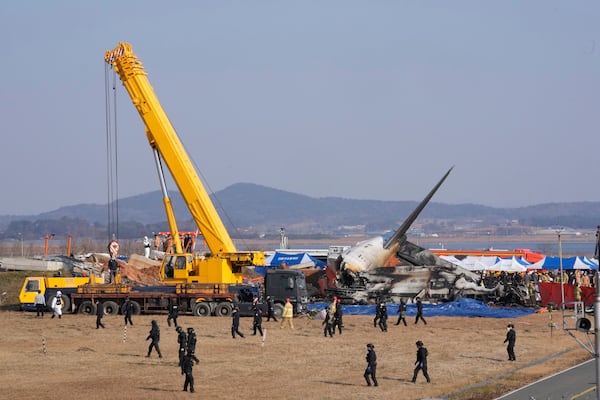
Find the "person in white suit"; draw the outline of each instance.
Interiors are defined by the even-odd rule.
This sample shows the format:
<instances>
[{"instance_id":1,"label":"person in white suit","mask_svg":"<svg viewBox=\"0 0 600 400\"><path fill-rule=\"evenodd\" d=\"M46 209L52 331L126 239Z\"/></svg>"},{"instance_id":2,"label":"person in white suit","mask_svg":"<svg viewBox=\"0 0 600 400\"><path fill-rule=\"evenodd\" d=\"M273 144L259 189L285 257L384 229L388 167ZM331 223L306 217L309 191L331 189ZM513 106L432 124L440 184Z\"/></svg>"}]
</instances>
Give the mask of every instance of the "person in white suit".
<instances>
[{"instance_id":1,"label":"person in white suit","mask_svg":"<svg viewBox=\"0 0 600 400\"><path fill-rule=\"evenodd\" d=\"M62 309L63 305L62 292L58 290L55 296L52 300L51 307L53 311L53 314L51 318L53 318L57 315L60 320L62 316Z\"/></svg>"}]
</instances>

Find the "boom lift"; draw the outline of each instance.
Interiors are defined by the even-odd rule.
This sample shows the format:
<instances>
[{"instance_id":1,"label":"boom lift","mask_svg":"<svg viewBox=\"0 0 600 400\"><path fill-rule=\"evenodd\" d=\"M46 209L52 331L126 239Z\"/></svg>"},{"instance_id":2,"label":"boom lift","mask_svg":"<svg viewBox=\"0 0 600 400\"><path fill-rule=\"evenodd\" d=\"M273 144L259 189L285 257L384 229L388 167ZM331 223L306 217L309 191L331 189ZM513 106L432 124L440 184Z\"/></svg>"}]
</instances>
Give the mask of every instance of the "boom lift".
<instances>
[{"instance_id":1,"label":"boom lift","mask_svg":"<svg viewBox=\"0 0 600 400\"><path fill-rule=\"evenodd\" d=\"M264 252L241 252L237 250L176 133L153 90L143 66L128 43L120 42L116 48L105 53L105 60L119 76L146 127L146 135L153 152L158 173L167 217L175 248L175 254L166 254L161 269L161 276L166 283L187 283L238 284L242 282L242 267L250 265L264 265ZM167 192L161 160L166 164L192 216L205 239L210 253L198 257L188 253L183 253L173 209Z\"/></svg>"}]
</instances>

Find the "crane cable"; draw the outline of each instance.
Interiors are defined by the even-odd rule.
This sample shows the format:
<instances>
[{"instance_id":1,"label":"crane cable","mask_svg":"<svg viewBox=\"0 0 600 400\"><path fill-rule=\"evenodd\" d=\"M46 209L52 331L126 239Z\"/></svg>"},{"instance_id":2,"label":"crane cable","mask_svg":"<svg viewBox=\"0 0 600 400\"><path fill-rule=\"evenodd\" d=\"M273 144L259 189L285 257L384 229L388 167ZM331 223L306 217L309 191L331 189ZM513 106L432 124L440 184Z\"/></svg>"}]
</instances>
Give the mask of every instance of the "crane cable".
<instances>
[{"instance_id":1,"label":"crane cable","mask_svg":"<svg viewBox=\"0 0 600 400\"><path fill-rule=\"evenodd\" d=\"M107 168L107 192L108 196L107 203L107 227L108 241L114 240L118 239L118 228L119 224L118 215L118 176L117 119L116 75L112 70L112 66L105 62L105 102L106 146ZM114 108L111 108L111 89L113 101ZM110 78L111 74L113 78L112 83Z\"/></svg>"}]
</instances>

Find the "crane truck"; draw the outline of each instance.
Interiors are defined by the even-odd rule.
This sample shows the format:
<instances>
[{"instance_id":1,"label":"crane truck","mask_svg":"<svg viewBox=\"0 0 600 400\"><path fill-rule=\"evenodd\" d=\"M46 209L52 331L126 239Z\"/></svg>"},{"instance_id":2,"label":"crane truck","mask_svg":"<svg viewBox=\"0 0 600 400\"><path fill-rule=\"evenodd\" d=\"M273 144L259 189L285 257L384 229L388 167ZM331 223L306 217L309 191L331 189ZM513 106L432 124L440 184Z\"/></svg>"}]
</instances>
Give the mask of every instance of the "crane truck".
<instances>
[{"instance_id":1,"label":"crane truck","mask_svg":"<svg viewBox=\"0 0 600 400\"><path fill-rule=\"evenodd\" d=\"M231 313L233 301L237 302L241 315L249 315L253 298L258 295L258 287L243 284L242 267L264 265L265 256L263 252L237 250L190 159L151 86L144 68L129 43L120 42L115 49L105 53L105 61L118 75L145 125L147 138L153 153L174 249L173 253L165 254L160 270L161 286L137 287L124 284L98 284L92 280L75 288L65 287L71 310L83 313L95 313L95 299L104 302L105 313L118 313L127 298L132 301L136 312L148 312L167 309L169 302L177 301L181 310L187 310L198 316L213 315L227 316ZM290 299L296 313L304 312L308 300L304 274L299 270L268 270L264 283L264 295L270 296L274 302L276 315L281 313L286 299ZM162 164L165 163L210 251L202 254L184 253L163 170ZM34 286L25 281L22 291ZM65 294L65 290L57 285L53 291L60 290Z\"/></svg>"}]
</instances>

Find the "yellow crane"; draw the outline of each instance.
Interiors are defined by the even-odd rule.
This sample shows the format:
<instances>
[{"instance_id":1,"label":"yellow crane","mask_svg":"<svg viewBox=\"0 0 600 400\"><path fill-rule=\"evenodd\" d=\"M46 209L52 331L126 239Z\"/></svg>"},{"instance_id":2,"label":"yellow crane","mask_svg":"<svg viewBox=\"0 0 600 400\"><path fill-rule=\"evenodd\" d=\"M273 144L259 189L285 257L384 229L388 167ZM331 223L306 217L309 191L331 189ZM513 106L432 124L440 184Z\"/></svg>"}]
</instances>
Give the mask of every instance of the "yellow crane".
<instances>
[{"instance_id":1,"label":"yellow crane","mask_svg":"<svg viewBox=\"0 0 600 400\"><path fill-rule=\"evenodd\" d=\"M185 150L158 99L148 79L142 63L134 53L129 43L120 42L116 48L105 53L105 61L114 68L145 125L147 138L154 155L160 182L167 217L175 248L175 254L166 254L161 269L161 275L166 282L191 282L221 284L237 284L242 282L242 267L250 265L264 265L264 252L241 252L237 250ZM204 239L211 253L199 256L183 253L172 205L167 192L161 160L165 163Z\"/></svg>"}]
</instances>

